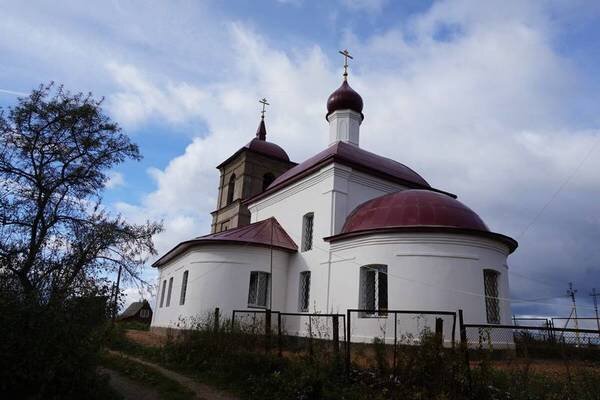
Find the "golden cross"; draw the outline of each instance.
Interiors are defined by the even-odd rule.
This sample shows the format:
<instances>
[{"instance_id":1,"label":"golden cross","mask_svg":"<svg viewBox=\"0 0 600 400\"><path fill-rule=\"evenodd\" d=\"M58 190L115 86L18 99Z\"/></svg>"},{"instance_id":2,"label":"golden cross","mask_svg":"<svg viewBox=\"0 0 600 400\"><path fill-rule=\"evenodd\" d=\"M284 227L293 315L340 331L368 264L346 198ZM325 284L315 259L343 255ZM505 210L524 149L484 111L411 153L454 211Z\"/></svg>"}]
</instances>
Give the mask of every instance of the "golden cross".
<instances>
[{"instance_id":1,"label":"golden cross","mask_svg":"<svg viewBox=\"0 0 600 400\"><path fill-rule=\"evenodd\" d=\"M259 100L259 104L260 102L262 105L261 118L264 119L264 115L266 111L266 109L265 107L270 104L268 103L266 98L262 98L264 99Z\"/></svg>"},{"instance_id":2,"label":"golden cross","mask_svg":"<svg viewBox=\"0 0 600 400\"><path fill-rule=\"evenodd\" d=\"M344 56L344 75L343 73L344 79L347 79L348 73L348 59L353 59L353 57L352 57L347 49L342 50L344 51L340 51L338 52Z\"/></svg>"}]
</instances>

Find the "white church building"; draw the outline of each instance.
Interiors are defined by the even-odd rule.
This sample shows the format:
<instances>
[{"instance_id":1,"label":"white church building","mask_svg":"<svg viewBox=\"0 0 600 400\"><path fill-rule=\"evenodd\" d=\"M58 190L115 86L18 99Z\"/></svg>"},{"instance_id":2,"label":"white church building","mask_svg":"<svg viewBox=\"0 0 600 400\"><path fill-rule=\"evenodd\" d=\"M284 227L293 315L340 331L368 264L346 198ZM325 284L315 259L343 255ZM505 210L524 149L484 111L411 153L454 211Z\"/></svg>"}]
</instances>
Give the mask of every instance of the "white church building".
<instances>
[{"instance_id":1,"label":"white church building","mask_svg":"<svg viewBox=\"0 0 600 400\"><path fill-rule=\"evenodd\" d=\"M217 208L213 213L212 234L183 241L152 264L159 271L159 290L152 322L153 329L175 327L183 319L205 315L218 307L225 319L236 309L269 309L284 312L307 313L346 313L347 308L373 310L358 315L366 324L355 324L355 340L367 340L378 333L391 317L384 310L463 310L465 321L473 323L511 324L507 258L517 247L517 242L510 237L490 231L481 218L453 194L431 187L423 177L403 164L360 148L363 102L361 96L350 87L345 72L342 84L328 99L326 119L329 125L329 147L299 164L291 162L282 148L266 140L264 112L255 138L218 166L221 173ZM379 327L374 329L373 317L379 321Z\"/></svg>"}]
</instances>

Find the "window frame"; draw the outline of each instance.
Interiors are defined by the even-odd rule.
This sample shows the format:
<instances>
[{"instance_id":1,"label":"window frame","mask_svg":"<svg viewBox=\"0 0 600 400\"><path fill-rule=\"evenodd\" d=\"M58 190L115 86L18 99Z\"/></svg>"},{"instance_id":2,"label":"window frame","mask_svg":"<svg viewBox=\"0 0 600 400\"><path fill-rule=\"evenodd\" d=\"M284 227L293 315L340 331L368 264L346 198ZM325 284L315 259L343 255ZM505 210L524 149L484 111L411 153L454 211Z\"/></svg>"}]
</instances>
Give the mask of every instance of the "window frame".
<instances>
[{"instance_id":1,"label":"window frame","mask_svg":"<svg viewBox=\"0 0 600 400\"><path fill-rule=\"evenodd\" d=\"M160 299L160 308L162 308L164 304L165 293L167 280L165 280L167 279L163 280L162 289Z\"/></svg>"},{"instance_id":2,"label":"window frame","mask_svg":"<svg viewBox=\"0 0 600 400\"><path fill-rule=\"evenodd\" d=\"M270 305L271 274L269 272L257 270L250 271L249 285L248 290L248 297L247 302L248 308L255 308L268 309ZM264 305L260 304L258 300L260 299L259 295L262 289L264 292ZM253 276L256 276L256 281L255 288L252 287L253 283ZM261 280L261 277L266 277L266 287L264 280ZM250 302L252 298L254 298L254 302ZM252 290L256 291L253 296Z\"/></svg>"},{"instance_id":3,"label":"window frame","mask_svg":"<svg viewBox=\"0 0 600 400\"><path fill-rule=\"evenodd\" d=\"M304 214L302 218L302 225L301 248L301 252L309 251L313 249L314 231L314 212L309 212Z\"/></svg>"},{"instance_id":4,"label":"window frame","mask_svg":"<svg viewBox=\"0 0 600 400\"><path fill-rule=\"evenodd\" d=\"M182 279L182 284L180 292L180 298L179 305L184 305L185 303L187 291L187 287L189 275L189 270L185 270L183 274Z\"/></svg>"},{"instance_id":5,"label":"window frame","mask_svg":"<svg viewBox=\"0 0 600 400\"><path fill-rule=\"evenodd\" d=\"M298 312L309 312L310 304L310 297L311 275L311 271L308 270L300 272L299 276L298 299Z\"/></svg>"},{"instance_id":6,"label":"window frame","mask_svg":"<svg viewBox=\"0 0 600 400\"><path fill-rule=\"evenodd\" d=\"M359 312L359 318L387 318L388 314L387 312L389 299L388 266L384 264L369 264L360 267L359 274L359 309L368 310L377 310L374 312ZM368 281L372 279L372 284ZM367 287L372 285L372 288ZM372 298L366 298L372 296Z\"/></svg>"},{"instance_id":7,"label":"window frame","mask_svg":"<svg viewBox=\"0 0 600 400\"><path fill-rule=\"evenodd\" d=\"M488 324L501 324L501 311L499 298L500 294L499 282L500 272L494 269L486 268L483 271L483 285L485 300L485 306L486 320ZM493 279L494 287L489 287L490 279Z\"/></svg>"},{"instance_id":8,"label":"window frame","mask_svg":"<svg viewBox=\"0 0 600 400\"><path fill-rule=\"evenodd\" d=\"M165 308L170 306L171 298L173 283L173 277L170 277L169 280L167 296Z\"/></svg>"}]
</instances>

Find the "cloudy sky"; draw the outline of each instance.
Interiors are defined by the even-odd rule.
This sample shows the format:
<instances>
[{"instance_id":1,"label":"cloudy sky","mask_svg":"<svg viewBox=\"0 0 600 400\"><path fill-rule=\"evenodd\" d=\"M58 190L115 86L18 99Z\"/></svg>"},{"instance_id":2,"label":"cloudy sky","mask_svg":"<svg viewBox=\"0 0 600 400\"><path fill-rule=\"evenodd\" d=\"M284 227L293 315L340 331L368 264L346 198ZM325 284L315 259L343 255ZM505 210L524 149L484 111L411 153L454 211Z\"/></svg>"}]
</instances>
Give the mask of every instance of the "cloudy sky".
<instances>
[{"instance_id":1,"label":"cloudy sky","mask_svg":"<svg viewBox=\"0 0 600 400\"><path fill-rule=\"evenodd\" d=\"M44 82L57 81L73 91L90 91L105 98L104 108L140 146L145 158L140 162L128 163L111 172L105 196L106 205L134 220L163 219L166 230L155 239L161 253L181 240L208 233L218 182L216 166L253 137L259 118L258 98L267 97L271 103L267 116L268 139L280 144L298 163L327 145L327 126L324 118L327 95L340 84L342 60L336 51L348 47L353 54L350 81L366 102L360 146L397 160L415 169L435 187L458 194L459 199L478 212L493 230L517 238L521 247L509 258L511 294L515 314L569 315L570 300L564 295L570 280L578 290L579 315L593 315L589 293L594 286L600 290L600 33L600 3L593 1L439 1L333 0L325 2L304 0L226 1L0 1L0 106L14 105L17 97ZM145 275L152 280L156 274L149 268ZM140 296L130 288L130 300Z\"/></svg>"}]
</instances>

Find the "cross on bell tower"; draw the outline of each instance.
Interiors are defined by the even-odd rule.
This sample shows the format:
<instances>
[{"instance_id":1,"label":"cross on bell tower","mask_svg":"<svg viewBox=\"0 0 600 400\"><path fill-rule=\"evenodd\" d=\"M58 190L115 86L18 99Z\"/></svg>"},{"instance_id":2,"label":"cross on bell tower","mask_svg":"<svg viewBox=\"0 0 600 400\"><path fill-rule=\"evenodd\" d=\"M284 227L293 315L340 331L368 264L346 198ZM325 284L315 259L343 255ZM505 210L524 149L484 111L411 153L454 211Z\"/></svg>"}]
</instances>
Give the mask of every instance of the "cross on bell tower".
<instances>
[{"instance_id":1,"label":"cross on bell tower","mask_svg":"<svg viewBox=\"0 0 600 400\"><path fill-rule=\"evenodd\" d=\"M268 103L266 98L262 98L264 99L259 100L259 104L260 102L262 104L261 119L264 119L264 115L266 111L266 106L271 104L269 103Z\"/></svg>"}]
</instances>

